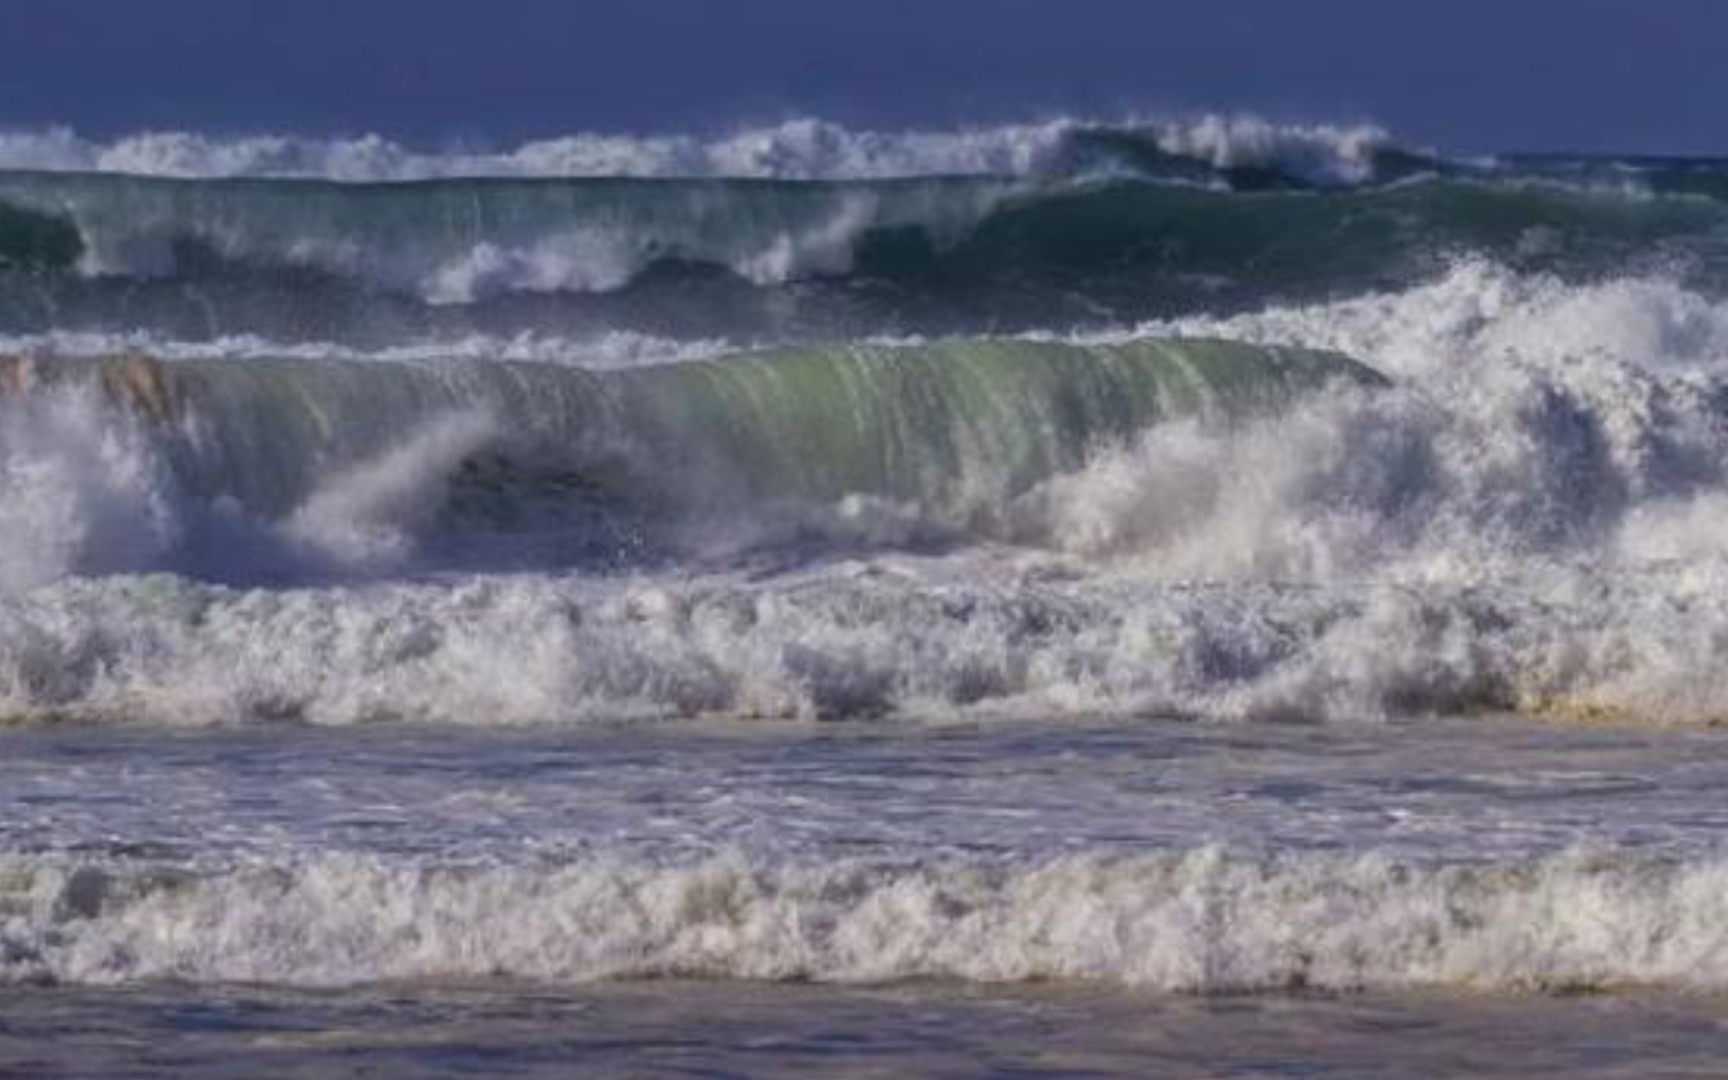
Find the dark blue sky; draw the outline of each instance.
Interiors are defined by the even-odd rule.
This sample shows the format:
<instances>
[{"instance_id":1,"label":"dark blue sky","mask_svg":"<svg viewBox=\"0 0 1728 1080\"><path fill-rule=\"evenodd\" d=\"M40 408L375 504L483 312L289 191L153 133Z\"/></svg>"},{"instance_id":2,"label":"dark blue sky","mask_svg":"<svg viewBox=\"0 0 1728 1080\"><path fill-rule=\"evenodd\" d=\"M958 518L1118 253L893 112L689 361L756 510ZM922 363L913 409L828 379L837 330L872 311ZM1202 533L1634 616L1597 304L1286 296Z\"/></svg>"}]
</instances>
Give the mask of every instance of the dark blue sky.
<instances>
[{"instance_id":1,"label":"dark blue sky","mask_svg":"<svg viewBox=\"0 0 1728 1080\"><path fill-rule=\"evenodd\" d=\"M67 123L98 136L149 127L330 134L375 131L420 142L512 140L575 130L702 130L813 113L860 125L942 124L1031 117L1056 112L1247 110L1292 119L1374 119L1410 139L1454 149L1614 149L1728 154L1728 0L0 0L0 126Z\"/></svg>"}]
</instances>

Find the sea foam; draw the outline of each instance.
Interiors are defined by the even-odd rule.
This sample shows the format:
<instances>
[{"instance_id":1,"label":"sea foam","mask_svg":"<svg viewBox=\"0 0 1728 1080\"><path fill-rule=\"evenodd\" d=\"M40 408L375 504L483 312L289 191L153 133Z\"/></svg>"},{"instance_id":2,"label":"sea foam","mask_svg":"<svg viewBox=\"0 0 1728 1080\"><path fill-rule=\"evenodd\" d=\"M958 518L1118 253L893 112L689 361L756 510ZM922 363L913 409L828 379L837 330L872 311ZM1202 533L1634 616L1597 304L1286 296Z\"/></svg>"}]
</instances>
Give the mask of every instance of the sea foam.
<instances>
[{"instance_id":1,"label":"sea foam","mask_svg":"<svg viewBox=\"0 0 1728 1080\"><path fill-rule=\"evenodd\" d=\"M319 474L304 509L230 544L234 519L175 498L150 442L79 413L91 436L68 439L37 423L8 428L8 484L74 475L57 497L15 501L20 540L6 552L15 595L0 606L0 700L12 720L68 716L210 722L288 717L333 725L402 717L440 723L503 724L719 714L762 717L1072 715L1148 710L1209 718L1361 719L1504 709L1661 722L1717 722L1728 710L1714 671L1728 639L1728 559L1717 524L1726 486L1728 317L1720 305L1657 277L1578 286L1471 261L1426 286L1347 301L1141 328L1343 348L1386 371L1392 386L1336 386L1257 415L1173 418L998 501L998 513L944 518L918 503L810 489L803 504L774 508L737 499L637 524L661 533L645 552L595 570L574 562L510 576L472 569L442 579L366 583L372 565L411 575L443 516L432 512L476 428L424 429L436 453L390 454ZM181 577L88 577L147 568ZM301 588L271 588L286 566ZM67 491L90 504L63 511Z\"/></svg>"},{"instance_id":2,"label":"sea foam","mask_svg":"<svg viewBox=\"0 0 1728 1080\"><path fill-rule=\"evenodd\" d=\"M1122 159L1076 157L1073 144L1090 133L1115 134L1146 147L1217 167L1282 166L1313 182L1350 183L1372 178L1374 153L1392 144L1386 132L1368 125L1280 125L1255 116L1215 114L1186 119L1100 120L1058 118L1040 122L939 130L859 131L821 119L805 118L713 136L576 134L538 140L498 152L465 150L423 151L372 134L348 139L260 136L226 139L186 132L143 132L108 141L90 140L67 128L0 133L0 168L105 172L189 178L274 177L369 182L462 177L747 177L790 180L853 179L954 175L1026 175L1079 166L1121 167Z\"/></svg>"},{"instance_id":3,"label":"sea foam","mask_svg":"<svg viewBox=\"0 0 1728 1080\"><path fill-rule=\"evenodd\" d=\"M1263 855L1214 847L1128 857L1071 856L1043 863L850 860L774 865L725 856L692 865L653 865L602 855L565 862L452 865L329 854L281 863L205 867L11 854L0 859L0 980L108 984L150 979L316 986L404 980L510 977L563 981L665 976L861 982L937 978L985 982L1083 980L1184 992L1395 989L1570 990L1639 986L1714 991L1728 986L1728 872L1718 858L1679 862L1629 855L1564 854L1520 864L1426 865L1371 855Z\"/></svg>"}]
</instances>

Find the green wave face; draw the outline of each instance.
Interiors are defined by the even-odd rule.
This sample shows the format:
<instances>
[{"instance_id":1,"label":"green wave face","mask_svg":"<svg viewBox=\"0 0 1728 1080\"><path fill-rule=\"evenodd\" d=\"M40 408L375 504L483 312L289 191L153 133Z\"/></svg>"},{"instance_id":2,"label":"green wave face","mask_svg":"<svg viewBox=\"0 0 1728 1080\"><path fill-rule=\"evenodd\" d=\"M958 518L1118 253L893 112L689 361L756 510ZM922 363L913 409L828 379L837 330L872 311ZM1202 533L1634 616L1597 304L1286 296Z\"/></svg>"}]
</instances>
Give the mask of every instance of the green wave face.
<instances>
[{"instance_id":1,"label":"green wave face","mask_svg":"<svg viewBox=\"0 0 1728 1080\"><path fill-rule=\"evenodd\" d=\"M977 340L911 348L855 347L787 351L625 374L613 386L618 436L641 441L654 463L685 457L695 470L697 488L671 474L680 501L701 500L703 492L826 500L857 493L913 502L932 509L972 510L1009 497L1050 476L1076 468L1102 444L1124 441L1166 417L1208 412L1233 414L1273 407L1297 390L1346 373L1362 379L1364 370L1337 358L1291 350L1265 350L1217 342L1142 341L1102 346Z\"/></svg>"},{"instance_id":2,"label":"green wave face","mask_svg":"<svg viewBox=\"0 0 1728 1080\"><path fill-rule=\"evenodd\" d=\"M1370 370L1335 354L1208 341L1142 340L1096 345L975 339L914 346L834 346L729 356L711 361L614 371L496 362L407 363L304 360L205 361L67 360L41 366L49 380L99 383L107 397L146 419L186 487L208 498L231 497L262 519L289 513L334 476L377 460L415 433L457 417L481 417L488 432L464 450L461 475L500 494L559 491L678 514L719 513L780 502L830 502L855 494L895 500L956 522L989 510L1047 477L1076 468L1101 447L1121 443L1166 418L1203 414L1229 418L1277 408L1294 395L1336 380L1366 386L1379 380Z\"/></svg>"}]
</instances>

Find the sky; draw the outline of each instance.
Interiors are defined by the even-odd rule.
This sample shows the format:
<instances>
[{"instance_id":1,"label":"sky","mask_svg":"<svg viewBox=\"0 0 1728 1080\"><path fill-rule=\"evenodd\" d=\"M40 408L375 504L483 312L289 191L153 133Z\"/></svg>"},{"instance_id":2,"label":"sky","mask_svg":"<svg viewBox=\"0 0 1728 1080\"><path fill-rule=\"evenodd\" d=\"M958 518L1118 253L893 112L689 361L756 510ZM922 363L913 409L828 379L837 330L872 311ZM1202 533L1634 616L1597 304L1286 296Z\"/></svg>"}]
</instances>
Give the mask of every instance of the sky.
<instances>
[{"instance_id":1,"label":"sky","mask_svg":"<svg viewBox=\"0 0 1728 1080\"><path fill-rule=\"evenodd\" d=\"M97 138L148 129L185 129L232 134L384 135L421 144L499 144L576 131L712 131L812 114L863 127L945 126L1081 114L1097 117L1248 111L1279 120L1377 122L1408 141L1455 151L1558 150L1728 154L1728 0L0 0L0 128L68 125Z\"/></svg>"}]
</instances>

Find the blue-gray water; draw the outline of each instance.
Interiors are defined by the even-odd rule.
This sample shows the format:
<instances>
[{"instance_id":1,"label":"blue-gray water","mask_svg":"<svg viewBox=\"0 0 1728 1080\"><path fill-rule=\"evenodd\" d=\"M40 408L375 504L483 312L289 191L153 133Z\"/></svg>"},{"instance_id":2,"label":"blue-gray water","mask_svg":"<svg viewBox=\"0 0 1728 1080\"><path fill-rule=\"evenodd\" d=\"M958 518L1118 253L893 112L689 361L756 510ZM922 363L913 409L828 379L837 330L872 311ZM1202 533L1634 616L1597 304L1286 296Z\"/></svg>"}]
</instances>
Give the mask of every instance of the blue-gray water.
<instances>
[{"instance_id":1,"label":"blue-gray water","mask_svg":"<svg viewBox=\"0 0 1728 1080\"><path fill-rule=\"evenodd\" d=\"M491 153L433 152L382 141L153 133L99 142L54 130L0 135L0 1072L770 1074L1709 1075L1728 989L1728 775L1718 729L1728 709L1728 227L1722 162L1596 157L1453 160L1364 127L1217 118L1109 123L1062 120L951 132L868 132L806 119L714 137L576 135Z\"/></svg>"},{"instance_id":2,"label":"blue-gray water","mask_svg":"<svg viewBox=\"0 0 1728 1080\"><path fill-rule=\"evenodd\" d=\"M1154 721L1020 724L979 728L714 726L494 735L398 728L322 735L296 730L185 733L74 728L11 732L2 738L0 932L12 985L0 1031L0 1065L20 1075L568 1075L1114 1076L1707 1075L1728 1047L1728 1014L1713 967L1724 945L1719 898L1725 770L1709 736L1533 727L1490 716L1475 721L1331 730ZM1656 979L1654 988L1612 987L1628 973Z\"/></svg>"},{"instance_id":3,"label":"blue-gray water","mask_svg":"<svg viewBox=\"0 0 1728 1080\"><path fill-rule=\"evenodd\" d=\"M290 1077L308 1080L370 1076L833 1077L1065 1078L1078 1077L1264 1078L1531 1077L1627 1078L1717 1076L1728 1047L1728 1010L1719 1001L1641 996L1510 1000L1448 996L1383 997L1169 998L1055 986L980 988L933 985L875 988L665 982L574 988L503 985L304 992L241 989L24 990L11 999L0 1023L0 1066L10 1075L41 1077Z\"/></svg>"}]
</instances>

